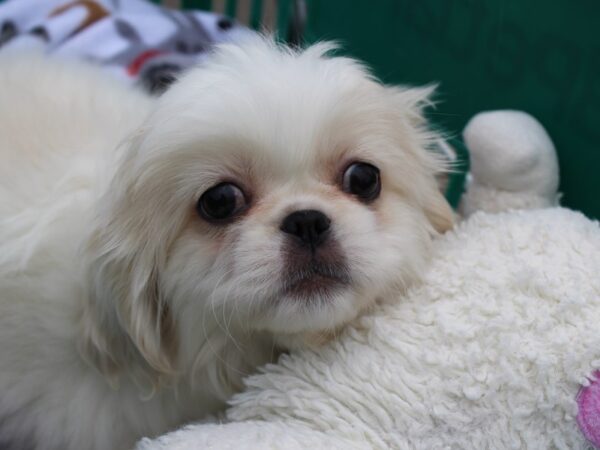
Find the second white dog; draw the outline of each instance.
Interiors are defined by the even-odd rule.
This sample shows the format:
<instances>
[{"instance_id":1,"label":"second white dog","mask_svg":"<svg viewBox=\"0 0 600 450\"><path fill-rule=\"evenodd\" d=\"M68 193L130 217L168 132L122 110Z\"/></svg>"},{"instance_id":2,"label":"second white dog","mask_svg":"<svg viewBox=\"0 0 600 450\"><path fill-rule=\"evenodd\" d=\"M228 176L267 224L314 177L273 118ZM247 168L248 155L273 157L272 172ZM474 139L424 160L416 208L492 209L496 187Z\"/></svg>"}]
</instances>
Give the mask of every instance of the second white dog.
<instances>
[{"instance_id":1,"label":"second white dog","mask_svg":"<svg viewBox=\"0 0 600 450\"><path fill-rule=\"evenodd\" d=\"M381 86L354 60L326 57L329 46L321 44L299 53L260 39L243 47L222 46L206 66L192 71L156 101L116 85L89 68L30 57L3 56L0 62L0 446L7 449L117 449L132 445L138 437L155 435L218 410L254 367L274 358L280 349L319 344L375 302L392 298L418 277L426 263L432 236L451 227L452 215L433 178L441 166L426 149L433 137L420 115L430 89L411 90Z\"/></svg>"}]
</instances>

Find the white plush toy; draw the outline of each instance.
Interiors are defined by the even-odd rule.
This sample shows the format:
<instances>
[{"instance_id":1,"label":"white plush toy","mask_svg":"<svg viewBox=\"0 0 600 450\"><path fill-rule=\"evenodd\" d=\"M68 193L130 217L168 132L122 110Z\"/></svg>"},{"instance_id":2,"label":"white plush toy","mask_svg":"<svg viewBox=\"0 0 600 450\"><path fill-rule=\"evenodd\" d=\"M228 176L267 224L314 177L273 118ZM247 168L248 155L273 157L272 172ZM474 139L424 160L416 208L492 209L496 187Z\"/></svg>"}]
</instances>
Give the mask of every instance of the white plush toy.
<instances>
[{"instance_id":1,"label":"white plush toy","mask_svg":"<svg viewBox=\"0 0 600 450\"><path fill-rule=\"evenodd\" d=\"M228 423L193 425L154 440L146 439L137 444L139 450L246 449L506 449L585 449L600 444L600 381L593 376L600 366L600 227L581 214L556 207L558 172L553 145L538 122L521 112L483 113L470 122L464 135L473 159L472 180L461 207L470 217L437 241L431 265L422 285L413 288L393 305L385 306L348 328L339 338L319 350L284 355L281 360L248 379L246 391L234 397L226 414ZM473 212L477 209L498 213ZM501 212L511 208L526 209Z\"/></svg>"},{"instance_id":2,"label":"white plush toy","mask_svg":"<svg viewBox=\"0 0 600 450\"><path fill-rule=\"evenodd\" d=\"M559 181L558 163L554 146L550 138L540 123L530 115L520 111L502 110L481 113L472 118L465 128L463 135L465 144L469 150L471 169L468 188L461 204L461 211L466 218L476 211L499 212L514 209L530 209L557 206L559 198L557 192Z\"/></svg>"}]
</instances>

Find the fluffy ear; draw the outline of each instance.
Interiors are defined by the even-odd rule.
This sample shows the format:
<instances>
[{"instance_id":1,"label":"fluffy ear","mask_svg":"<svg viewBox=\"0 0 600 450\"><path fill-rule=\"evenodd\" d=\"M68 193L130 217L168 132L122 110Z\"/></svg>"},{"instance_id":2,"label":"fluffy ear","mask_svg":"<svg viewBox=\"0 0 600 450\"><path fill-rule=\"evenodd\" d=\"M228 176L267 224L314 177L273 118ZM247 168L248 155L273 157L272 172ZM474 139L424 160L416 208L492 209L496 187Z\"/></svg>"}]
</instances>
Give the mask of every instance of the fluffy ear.
<instances>
[{"instance_id":1,"label":"fluffy ear","mask_svg":"<svg viewBox=\"0 0 600 450\"><path fill-rule=\"evenodd\" d=\"M427 150L432 144L441 139L438 133L430 130L424 115L424 110L434 105L432 98L438 85L428 85L421 87L389 87L395 107L401 112L403 117L408 118L409 125L415 130L417 136L415 153L420 165L425 168L424 174L427 179L420 183L418 188L419 202L433 228L439 233L444 233L453 227L454 221L454 213L439 188L434 176L447 171L447 163L436 153L432 150Z\"/></svg>"},{"instance_id":2,"label":"fluffy ear","mask_svg":"<svg viewBox=\"0 0 600 450\"><path fill-rule=\"evenodd\" d=\"M424 110L435 105L435 103L432 99L437 88L436 84L419 87L414 87L396 86L387 88L391 93L396 106L402 109L411 122L412 126L421 126L425 124L426 120L424 116Z\"/></svg>"},{"instance_id":3,"label":"fluffy ear","mask_svg":"<svg viewBox=\"0 0 600 450\"><path fill-rule=\"evenodd\" d=\"M82 351L105 375L115 375L124 364L133 364L161 375L173 374L176 355L176 336L174 322L160 286L160 275L166 256L168 237L159 233L168 233L168 225L161 227L157 225L161 201L157 201L154 210L150 207L152 200L145 198L144 189L133 189L125 174L132 168L128 161L124 161L108 192L101 200L95 228L90 236L85 255L88 285L88 292L82 319L83 334ZM136 178L128 174L131 180Z\"/></svg>"},{"instance_id":4,"label":"fluffy ear","mask_svg":"<svg viewBox=\"0 0 600 450\"><path fill-rule=\"evenodd\" d=\"M133 363L144 368L148 367L160 374L173 374L176 354L176 339L173 320L161 292L159 281L160 260L157 254L125 233L116 223L96 231L90 242L87 250L90 257L88 270L89 296L84 309L83 326L83 348L87 356L105 374L114 376L123 365Z\"/></svg>"},{"instance_id":5,"label":"fluffy ear","mask_svg":"<svg viewBox=\"0 0 600 450\"><path fill-rule=\"evenodd\" d=\"M123 249L112 249L106 252L106 242L102 236L97 236L89 249L98 255L89 266L89 301L86 307L86 321L84 328L88 351L92 351L94 361L103 372L112 373L126 362L145 363L160 374L172 374L176 349L174 327L168 306L162 297L158 281L159 270L156 258L141 251L137 255L134 248L131 255L122 255ZM128 243L122 242L122 246L127 247Z\"/></svg>"},{"instance_id":6,"label":"fluffy ear","mask_svg":"<svg viewBox=\"0 0 600 450\"><path fill-rule=\"evenodd\" d=\"M424 203L424 208L426 216L433 227L438 233L442 234L451 229L454 224L454 214L450 206L443 195L438 189L434 189L432 193L427 196Z\"/></svg>"}]
</instances>

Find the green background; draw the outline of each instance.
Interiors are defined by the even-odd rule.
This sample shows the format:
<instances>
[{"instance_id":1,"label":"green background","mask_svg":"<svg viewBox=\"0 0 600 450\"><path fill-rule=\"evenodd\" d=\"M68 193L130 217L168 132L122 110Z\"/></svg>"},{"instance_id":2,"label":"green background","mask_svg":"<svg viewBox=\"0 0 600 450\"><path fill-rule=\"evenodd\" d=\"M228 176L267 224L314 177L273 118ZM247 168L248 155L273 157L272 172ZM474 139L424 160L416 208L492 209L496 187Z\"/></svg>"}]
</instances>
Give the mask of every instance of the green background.
<instances>
[{"instance_id":1,"label":"green background","mask_svg":"<svg viewBox=\"0 0 600 450\"><path fill-rule=\"evenodd\" d=\"M529 112L541 121L554 141L559 155L563 204L582 211L591 217L600 218L600 79L600 0L305 0L308 8L308 18L305 35L307 41L334 39L342 43L344 52L367 62L384 82L414 84L440 83L438 108L431 114L431 119L448 131L459 135L469 118L480 111L496 109L519 109ZM234 16L238 4L243 1L252 2L251 25L258 27L262 0L227 0L226 12ZM279 0L278 24L282 24L293 9L291 0ZM180 0L183 8L212 8L212 0ZM151 0L160 4L166 0Z\"/></svg>"},{"instance_id":2,"label":"green background","mask_svg":"<svg viewBox=\"0 0 600 450\"><path fill-rule=\"evenodd\" d=\"M459 133L471 116L483 110L500 109L520 109L531 113L546 127L558 150L561 173L561 188L564 205L584 211L589 216L600 218L600 1L596 0L520 0L380 0L374 1L308 0L307 40L339 39L346 52L368 62L383 81L390 83L424 84L436 81L440 83L438 99L440 103L430 117L450 132Z\"/></svg>"}]
</instances>

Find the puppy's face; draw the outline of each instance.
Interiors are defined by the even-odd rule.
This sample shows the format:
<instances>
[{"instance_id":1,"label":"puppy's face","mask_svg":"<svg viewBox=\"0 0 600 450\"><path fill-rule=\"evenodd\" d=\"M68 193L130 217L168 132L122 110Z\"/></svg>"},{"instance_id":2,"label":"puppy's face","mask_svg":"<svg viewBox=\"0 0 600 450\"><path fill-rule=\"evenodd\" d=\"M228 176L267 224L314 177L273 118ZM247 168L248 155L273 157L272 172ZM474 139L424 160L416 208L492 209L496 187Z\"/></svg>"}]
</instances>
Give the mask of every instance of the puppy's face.
<instances>
[{"instance_id":1,"label":"puppy's face","mask_svg":"<svg viewBox=\"0 0 600 450\"><path fill-rule=\"evenodd\" d=\"M451 211L435 185L436 160L424 149L430 136L423 130L420 109L428 92L385 88L368 77L360 66L348 59L325 59L324 48L313 48L299 55L284 52L262 43L242 49L228 48L219 53L208 66L191 72L167 92L133 145L116 177L122 184L123 213L128 223L121 225L133 244L149 250L148 256L138 258L156 284L154 289L176 325L185 327L183 340L207 325L207 316L223 328L268 331L283 343L297 342L297 337L337 329L379 298L404 287L422 272L432 235L451 226Z\"/></svg>"}]
</instances>

